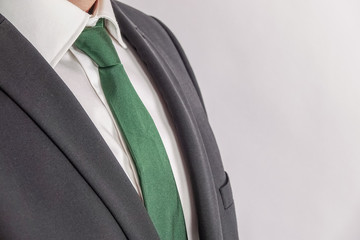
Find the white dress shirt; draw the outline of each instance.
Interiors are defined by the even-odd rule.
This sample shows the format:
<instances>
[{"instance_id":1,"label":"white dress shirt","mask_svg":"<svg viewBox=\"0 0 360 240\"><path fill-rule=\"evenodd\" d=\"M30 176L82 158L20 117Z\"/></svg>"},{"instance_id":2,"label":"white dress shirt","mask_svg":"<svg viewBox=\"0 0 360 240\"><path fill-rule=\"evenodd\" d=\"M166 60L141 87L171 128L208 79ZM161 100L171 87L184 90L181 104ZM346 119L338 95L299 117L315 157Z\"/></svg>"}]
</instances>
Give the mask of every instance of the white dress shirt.
<instances>
[{"instance_id":1,"label":"white dress shirt","mask_svg":"<svg viewBox=\"0 0 360 240\"><path fill-rule=\"evenodd\" d=\"M54 69L75 96L97 129L124 170L135 189L142 198L140 185L135 166L124 142L122 135L117 126L107 103L101 87L97 66L88 56L72 46L79 35L86 26L94 26L99 18L106 18L105 25L111 37L116 50L135 89L154 121L166 149L181 201L189 240L199 239L197 226L197 221L189 176L183 159L170 121L161 99L153 85L145 68L129 46L122 38L111 4L110 0L98 0L94 13L90 15L66 0L0 0L0 11L34 46Z\"/></svg>"}]
</instances>

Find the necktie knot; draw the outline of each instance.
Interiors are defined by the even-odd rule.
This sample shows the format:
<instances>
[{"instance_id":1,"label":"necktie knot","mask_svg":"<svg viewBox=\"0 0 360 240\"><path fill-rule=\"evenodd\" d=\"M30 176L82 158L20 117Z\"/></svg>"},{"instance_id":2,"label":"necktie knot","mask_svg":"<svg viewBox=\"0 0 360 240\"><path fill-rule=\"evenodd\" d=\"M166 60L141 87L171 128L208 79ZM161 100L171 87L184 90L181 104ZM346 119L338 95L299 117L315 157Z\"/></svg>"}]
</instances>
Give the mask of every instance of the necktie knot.
<instances>
[{"instance_id":1,"label":"necktie knot","mask_svg":"<svg viewBox=\"0 0 360 240\"><path fill-rule=\"evenodd\" d=\"M120 60L112 43L112 41L104 25L104 19L100 18L94 27L86 27L82 32L75 42L74 45L79 49L89 56L99 67L108 67L116 65L120 63Z\"/></svg>"}]
</instances>

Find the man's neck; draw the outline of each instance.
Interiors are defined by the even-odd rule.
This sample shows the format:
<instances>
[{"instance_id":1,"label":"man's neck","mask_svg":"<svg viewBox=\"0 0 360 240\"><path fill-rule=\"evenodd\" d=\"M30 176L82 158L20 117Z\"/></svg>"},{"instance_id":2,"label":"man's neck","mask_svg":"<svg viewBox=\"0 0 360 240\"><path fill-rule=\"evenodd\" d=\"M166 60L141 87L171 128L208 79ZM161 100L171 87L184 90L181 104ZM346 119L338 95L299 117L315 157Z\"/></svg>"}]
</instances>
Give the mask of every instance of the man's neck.
<instances>
[{"instance_id":1,"label":"man's neck","mask_svg":"<svg viewBox=\"0 0 360 240\"><path fill-rule=\"evenodd\" d=\"M72 3L78 7L82 10L91 14L94 8L95 4L97 0L67 0Z\"/></svg>"}]
</instances>

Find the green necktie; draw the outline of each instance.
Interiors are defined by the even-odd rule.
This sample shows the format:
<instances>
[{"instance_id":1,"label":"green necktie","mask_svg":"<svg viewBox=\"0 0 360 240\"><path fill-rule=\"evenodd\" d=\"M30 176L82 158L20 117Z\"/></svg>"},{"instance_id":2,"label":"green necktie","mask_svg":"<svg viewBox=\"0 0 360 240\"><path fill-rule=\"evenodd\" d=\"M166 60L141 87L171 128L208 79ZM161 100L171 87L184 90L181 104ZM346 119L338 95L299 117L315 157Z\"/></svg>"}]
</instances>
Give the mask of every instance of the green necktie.
<instances>
[{"instance_id":1,"label":"green necktie","mask_svg":"<svg viewBox=\"0 0 360 240\"><path fill-rule=\"evenodd\" d=\"M95 27L85 28L74 44L79 49L89 56L98 66L101 83L102 88L109 106L123 135L128 148L136 166L143 194L145 206L154 225L161 239L166 240L174 239L179 240L186 240L187 238L184 218L181 204L172 172L166 151L156 127L150 115L143 104L132 85L127 75L108 34L104 26L104 19L99 19Z\"/></svg>"}]
</instances>

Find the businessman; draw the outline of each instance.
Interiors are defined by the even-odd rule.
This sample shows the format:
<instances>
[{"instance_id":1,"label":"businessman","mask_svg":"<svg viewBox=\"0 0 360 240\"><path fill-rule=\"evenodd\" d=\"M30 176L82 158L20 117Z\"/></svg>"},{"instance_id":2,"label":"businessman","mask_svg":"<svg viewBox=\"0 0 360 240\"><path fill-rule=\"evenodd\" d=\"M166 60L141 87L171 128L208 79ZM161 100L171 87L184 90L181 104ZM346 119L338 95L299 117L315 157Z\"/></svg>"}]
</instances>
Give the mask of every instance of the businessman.
<instances>
[{"instance_id":1,"label":"businessman","mask_svg":"<svg viewBox=\"0 0 360 240\"><path fill-rule=\"evenodd\" d=\"M122 3L112 0L0 0L0 240L47 240L51 239L94 240L126 239L229 240L238 239L235 212L229 178L223 168L218 148L208 121L200 91L191 67L181 47L173 34L162 22Z\"/></svg>"}]
</instances>

